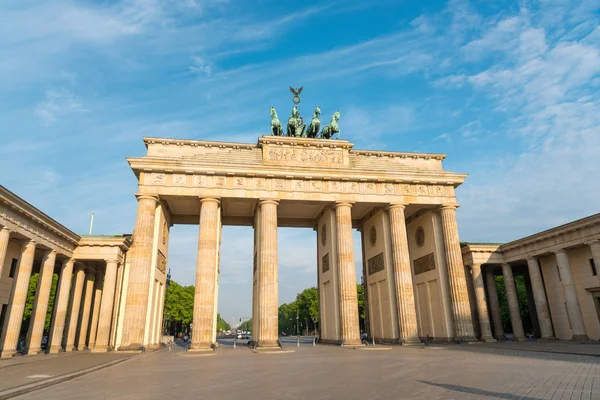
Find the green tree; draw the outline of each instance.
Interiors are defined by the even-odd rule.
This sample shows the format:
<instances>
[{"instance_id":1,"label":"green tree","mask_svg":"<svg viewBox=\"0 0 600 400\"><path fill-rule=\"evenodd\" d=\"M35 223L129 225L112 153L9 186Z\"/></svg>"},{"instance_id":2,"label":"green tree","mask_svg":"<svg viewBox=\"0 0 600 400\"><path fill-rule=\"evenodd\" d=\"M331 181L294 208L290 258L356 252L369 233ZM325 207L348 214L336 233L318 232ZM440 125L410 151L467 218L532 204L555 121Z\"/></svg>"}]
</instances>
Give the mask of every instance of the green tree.
<instances>
[{"instance_id":1,"label":"green tree","mask_svg":"<svg viewBox=\"0 0 600 400\"><path fill-rule=\"evenodd\" d=\"M174 323L178 328L174 328L179 332L185 330L181 328L188 326L192 322L193 318L194 297L195 291L194 286L182 286L172 280L168 289L167 287L164 311L164 319L170 325Z\"/></svg>"},{"instance_id":2,"label":"green tree","mask_svg":"<svg viewBox=\"0 0 600 400\"><path fill-rule=\"evenodd\" d=\"M224 331L231 330L231 326L219 315L221 314L217 314L217 331Z\"/></svg>"},{"instance_id":3,"label":"green tree","mask_svg":"<svg viewBox=\"0 0 600 400\"><path fill-rule=\"evenodd\" d=\"M31 276L29 284L25 307L23 318L23 322L21 326L21 335L26 335L28 330L32 315L36 292L39 279L39 273L36 273ZM44 329L44 334L47 335L49 331L58 282L58 275L54 274L52 276L52 281L48 303L48 307L45 320Z\"/></svg>"},{"instance_id":4,"label":"green tree","mask_svg":"<svg viewBox=\"0 0 600 400\"><path fill-rule=\"evenodd\" d=\"M240 324L239 329L242 330L249 332L253 331L252 330L252 318L249 318L251 319L245 321Z\"/></svg>"},{"instance_id":5,"label":"green tree","mask_svg":"<svg viewBox=\"0 0 600 400\"><path fill-rule=\"evenodd\" d=\"M359 317L359 325L361 333L366 331L365 318L365 303L364 288L361 284L357 284L358 309Z\"/></svg>"},{"instance_id":6,"label":"green tree","mask_svg":"<svg viewBox=\"0 0 600 400\"><path fill-rule=\"evenodd\" d=\"M523 323L524 331L529 334L533 329L528 304L528 300L524 276L520 275L515 275L514 278L521 317ZM497 289L500 306L500 312L504 331L508 333L513 333L512 324L510 318L510 314L506 294L506 290L503 275L498 275L494 277Z\"/></svg>"}]
</instances>

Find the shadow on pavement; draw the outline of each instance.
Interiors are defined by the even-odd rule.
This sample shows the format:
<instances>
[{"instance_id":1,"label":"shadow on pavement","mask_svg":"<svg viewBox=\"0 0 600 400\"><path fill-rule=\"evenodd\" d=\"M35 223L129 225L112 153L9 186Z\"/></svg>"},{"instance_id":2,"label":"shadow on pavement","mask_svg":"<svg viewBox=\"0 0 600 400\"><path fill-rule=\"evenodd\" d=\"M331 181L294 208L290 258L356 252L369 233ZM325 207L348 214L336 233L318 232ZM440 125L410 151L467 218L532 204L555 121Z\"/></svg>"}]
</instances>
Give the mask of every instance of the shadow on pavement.
<instances>
[{"instance_id":1,"label":"shadow on pavement","mask_svg":"<svg viewBox=\"0 0 600 400\"><path fill-rule=\"evenodd\" d=\"M514 400L522 399L527 400L542 400L536 397L531 397L514 394L490 391L458 385L452 384L448 384L438 383L427 381L419 380L419 382L430 385L443 388L449 390L476 395L483 396L489 396L495 398Z\"/></svg>"}]
</instances>

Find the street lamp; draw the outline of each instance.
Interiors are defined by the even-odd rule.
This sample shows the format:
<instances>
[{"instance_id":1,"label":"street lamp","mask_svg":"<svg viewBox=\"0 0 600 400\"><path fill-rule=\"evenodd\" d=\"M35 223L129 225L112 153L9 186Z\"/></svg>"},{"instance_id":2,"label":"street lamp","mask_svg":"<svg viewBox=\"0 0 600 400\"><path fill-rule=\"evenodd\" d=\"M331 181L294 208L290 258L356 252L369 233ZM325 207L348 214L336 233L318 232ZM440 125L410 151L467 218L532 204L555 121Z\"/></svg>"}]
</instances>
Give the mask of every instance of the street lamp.
<instances>
[{"instance_id":1,"label":"street lamp","mask_svg":"<svg viewBox=\"0 0 600 400\"><path fill-rule=\"evenodd\" d=\"M165 288L166 286L165 293L165 304L167 303L168 293L169 295L168 289L170 286L171 280L170 267L166 276ZM171 322L169 317L169 321L164 320L165 325L163 329L163 333L169 334L168 328L170 328L170 324Z\"/></svg>"}]
</instances>

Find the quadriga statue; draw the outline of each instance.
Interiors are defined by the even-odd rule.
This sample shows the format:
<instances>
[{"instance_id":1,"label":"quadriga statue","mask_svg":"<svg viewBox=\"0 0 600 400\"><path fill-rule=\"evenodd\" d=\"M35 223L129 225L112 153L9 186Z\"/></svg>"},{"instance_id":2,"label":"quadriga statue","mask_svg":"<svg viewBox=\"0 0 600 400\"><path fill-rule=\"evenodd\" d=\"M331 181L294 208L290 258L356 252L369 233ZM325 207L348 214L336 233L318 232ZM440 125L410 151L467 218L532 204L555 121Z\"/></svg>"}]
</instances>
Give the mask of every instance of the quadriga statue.
<instances>
[{"instance_id":1,"label":"quadriga statue","mask_svg":"<svg viewBox=\"0 0 600 400\"><path fill-rule=\"evenodd\" d=\"M330 139L335 134L337 134L336 139L339 139L340 132L339 129L338 121L340 120L340 113L341 112L337 111L332 115L330 123L326 126L324 127L321 133L321 138L326 139Z\"/></svg>"}]
</instances>

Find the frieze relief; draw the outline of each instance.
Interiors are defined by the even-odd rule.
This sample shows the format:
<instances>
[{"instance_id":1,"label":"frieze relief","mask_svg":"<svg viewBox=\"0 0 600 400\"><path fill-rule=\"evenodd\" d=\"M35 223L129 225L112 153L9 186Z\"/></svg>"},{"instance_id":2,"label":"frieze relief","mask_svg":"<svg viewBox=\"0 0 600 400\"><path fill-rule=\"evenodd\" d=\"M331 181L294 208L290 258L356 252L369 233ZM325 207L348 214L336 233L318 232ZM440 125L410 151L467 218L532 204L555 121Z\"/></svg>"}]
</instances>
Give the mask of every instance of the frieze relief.
<instances>
[{"instance_id":1,"label":"frieze relief","mask_svg":"<svg viewBox=\"0 0 600 400\"><path fill-rule=\"evenodd\" d=\"M167 264L166 258L163 253L159 250L158 249L158 253L157 268L164 274L166 271L166 262Z\"/></svg>"},{"instance_id":2,"label":"frieze relief","mask_svg":"<svg viewBox=\"0 0 600 400\"><path fill-rule=\"evenodd\" d=\"M268 160L273 161L297 161L305 163L339 164L343 164L343 154L341 150L312 149L294 148L268 148Z\"/></svg>"},{"instance_id":3,"label":"frieze relief","mask_svg":"<svg viewBox=\"0 0 600 400\"><path fill-rule=\"evenodd\" d=\"M194 187L225 189L269 190L284 191L311 192L383 195L421 196L434 197L454 197L453 186L437 185L413 184L382 182L328 180L310 179L293 179L234 176L215 176L195 175L188 178L186 174L147 173L144 181L150 185L169 186L186 186L189 181Z\"/></svg>"}]
</instances>

